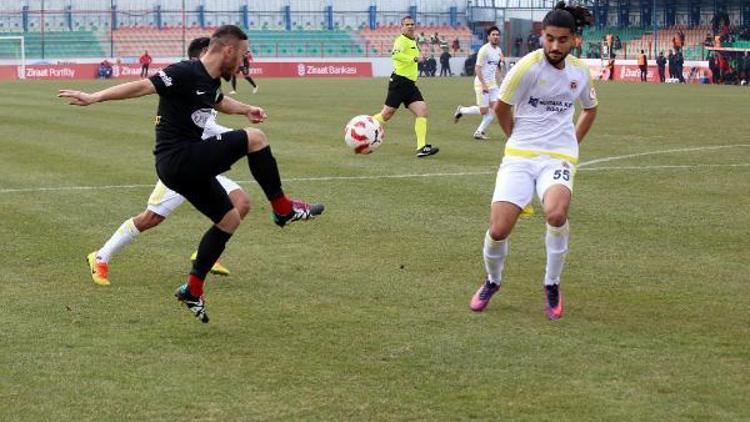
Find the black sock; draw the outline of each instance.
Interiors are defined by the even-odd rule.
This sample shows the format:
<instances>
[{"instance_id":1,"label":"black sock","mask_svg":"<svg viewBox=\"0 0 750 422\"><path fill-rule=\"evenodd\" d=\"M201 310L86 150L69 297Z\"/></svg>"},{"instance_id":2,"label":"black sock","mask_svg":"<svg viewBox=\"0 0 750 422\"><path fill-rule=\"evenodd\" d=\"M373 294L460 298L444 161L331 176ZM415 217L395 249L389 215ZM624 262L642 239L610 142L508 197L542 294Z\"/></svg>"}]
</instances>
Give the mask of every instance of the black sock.
<instances>
[{"instance_id":1,"label":"black sock","mask_svg":"<svg viewBox=\"0 0 750 422\"><path fill-rule=\"evenodd\" d=\"M245 78L254 88L258 86L256 84L254 81L251 77L247 76L249 77L245 77Z\"/></svg>"},{"instance_id":2,"label":"black sock","mask_svg":"<svg viewBox=\"0 0 750 422\"><path fill-rule=\"evenodd\" d=\"M247 159L250 170L255 179L261 187L269 201L273 200L284 195L281 185L280 176L276 161L271 152L270 145L258 151L247 154Z\"/></svg>"},{"instance_id":3,"label":"black sock","mask_svg":"<svg viewBox=\"0 0 750 422\"><path fill-rule=\"evenodd\" d=\"M210 229L205 233L198 247L197 257L193 265L192 274L205 281L206 275L223 252L227 241L231 238L232 234L223 231L213 224Z\"/></svg>"},{"instance_id":4,"label":"black sock","mask_svg":"<svg viewBox=\"0 0 750 422\"><path fill-rule=\"evenodd\" d=\"M234 91L236 91L236 78L234 75L231 79L231 84L233 92Z\"/></svg>"}]
</instances>

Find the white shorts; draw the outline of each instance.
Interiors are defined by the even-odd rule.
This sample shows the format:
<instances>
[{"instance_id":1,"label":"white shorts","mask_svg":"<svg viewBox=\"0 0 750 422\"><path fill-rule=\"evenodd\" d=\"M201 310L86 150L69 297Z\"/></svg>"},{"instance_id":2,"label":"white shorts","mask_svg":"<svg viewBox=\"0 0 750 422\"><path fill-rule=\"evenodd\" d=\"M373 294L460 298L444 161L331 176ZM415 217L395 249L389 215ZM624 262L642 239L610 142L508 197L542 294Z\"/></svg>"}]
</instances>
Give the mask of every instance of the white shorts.
<instances>
[{"instance_id":1,"label":"white shorts","mask_svg":"<svg viewBox=\"0 0 750 422\"><path fill-rule=\"evenodd\" d=\"M554 185L564 185L573 193L573 182L575 174L575 165L566 160L544 156L530 158L509 156L505 156L497 173L496 184L492 202L510 202L523 209L530 205L535 191L541 203L547 189Z\"/></svg>"},{"instance_id":2,"label":"white shorts","mask_svg":"<svg viewBox=\"0 0 750 422\"><path fill-rule=\"evenodd\" d=\"M487 107L493 102L497 102L499 98L499 87L490 88L487 93L483 92L481 86L479 87L475 87L476 98L476 102L478 106L483 107Z\"/></svg>"},{"instance_id":3,"label":"white shorts","mask_svg":"<svg viewBox=\"0 0 750 422\"><path fill-rule=\"evenodd\" d=\"M148 200L147 209L163 217L167 217L176 209L185 202L185 198L178 193L170 189L160 180L157 183ZM241 188L238 184L225 176L219 175L216 178L228 194Z\"/></svg>"}]
</instances>

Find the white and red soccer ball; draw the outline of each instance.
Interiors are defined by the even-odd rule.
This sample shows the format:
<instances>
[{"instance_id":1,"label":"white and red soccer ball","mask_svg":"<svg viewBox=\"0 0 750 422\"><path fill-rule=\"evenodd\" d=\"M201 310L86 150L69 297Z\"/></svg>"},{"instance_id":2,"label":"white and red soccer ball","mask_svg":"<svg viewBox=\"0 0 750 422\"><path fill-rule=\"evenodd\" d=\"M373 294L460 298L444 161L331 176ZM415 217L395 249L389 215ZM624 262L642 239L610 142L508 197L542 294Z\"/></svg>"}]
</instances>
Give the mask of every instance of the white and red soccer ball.
<instances>
[{"instance_id":1,"label":"white and red soccer ball","mask_svg":"<svg viewBox=\"0 0 750 422\"><path fill-rule=\"evenodd\" d=\"M359 115L351 119L346 126L344 137L346 144L357 154L369 154L379 147L384 138L384 131L382 125L371 116L365 115Z\"/></svg>"}]
</instances>

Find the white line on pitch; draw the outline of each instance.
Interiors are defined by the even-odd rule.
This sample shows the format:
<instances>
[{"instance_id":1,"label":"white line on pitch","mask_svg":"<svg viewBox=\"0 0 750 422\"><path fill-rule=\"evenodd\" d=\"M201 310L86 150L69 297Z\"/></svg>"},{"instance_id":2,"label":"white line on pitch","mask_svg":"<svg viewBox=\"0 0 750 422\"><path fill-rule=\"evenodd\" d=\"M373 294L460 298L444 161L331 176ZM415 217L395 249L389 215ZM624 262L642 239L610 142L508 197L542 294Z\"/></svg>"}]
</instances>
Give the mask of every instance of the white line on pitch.
<instances>
[{"instance_id":1,"label":"white line on pitch","mask_svg":"<svg viewBox=\"0 0 750 422\"><path fill-rule=\"evenodd\" d=\"M580 168L595 164L612 161L653 155L674 153L681 152L686 152L703 151L742 147L750 147L750 144L736 144L732 145L708 146L698 147L694 147L674 149L653 151L615 156L605 157L591 160L580 163L577 167Z\"/></svg>"},{"instance_id":2,"label":"white line on pitch","mask_svg":"<svg viewBox=\"0 0 750 422\"><path fill-rule=\"evenodd\" d=\"M750 164L745 163L735 164L713 164L679 165L632 166L610 167L587 167L593 164L652 155L682 152L689 152L740 147L750 147L750 143L731 145L696 147L655 151L599 158L580 163L578 169L588 171L629 170L671 169L726 167L748 167ZM288 178L282 180L285 182L330 181L394 179L436 177L457 177L487 175L495 174L496 170L472 172L437 173L384 175L356 176L333 176ZM132 185L79 186L5 189L0 189L0 194L11 193L23 193L69 191L101 190L116 189L130 189L149 188L155 186L139 184ZM237 183L244 184L256 183L253 181L237 181Z\"/></svg>"},{"instance_id":3,"label":"white line on pitch","mask_svg":"<svg viewBox=\"0 0 750 422\"><path fill-rule=\"evenodd\" d=\"M664 169L684 169L697 168L742 167L750 167L750 163L740 163L738 164L707 164L685 165L662 165L640 166L619 166L597 167L588 167L578 170L583 171L598 171L621 170L641 170Z\"/></svg>"}]
</instances>

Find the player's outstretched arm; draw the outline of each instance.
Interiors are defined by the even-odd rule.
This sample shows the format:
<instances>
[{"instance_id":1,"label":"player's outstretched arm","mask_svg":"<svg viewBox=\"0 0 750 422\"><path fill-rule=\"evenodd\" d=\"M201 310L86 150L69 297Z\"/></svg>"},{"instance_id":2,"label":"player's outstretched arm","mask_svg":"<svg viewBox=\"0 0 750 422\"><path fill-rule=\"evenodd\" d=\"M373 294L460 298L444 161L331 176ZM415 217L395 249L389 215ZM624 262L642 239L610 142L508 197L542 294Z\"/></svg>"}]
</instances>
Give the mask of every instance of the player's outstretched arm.
<instances>
[{"instance_id":1,"label":"player's outstretched arm","mask_svg":"<svg viewBox=\"0 0 750 422\"><path fill-rule=\"evenodd\" d=\"M59 90L57 97L64 98L70 98L70 105L87 106L96 103L106 101L128 99L156 93L154 85L148 78L143 80L135 81L116 85L94 93L88 93L80 91L64 89Z\"/></svg>"},{"instance_id":2,"label":"player's outstretched arm","mask_svg":"<svg viewBox=\"0 0 750 422\"><path fill-rule=\"evenodd\" d=\"M596 116L597 110L596 106L595 108L583 109L580 114L576 124L576 135L578 143L580 144L592 126Z\"/></svg>"},{"instance_id":3,"label":"player's outstretched arm","mask_svg":"<svg viewBox=\"0 0 750 422\"><path fill-rule=\"evenodd\" d=\"M245 115L251 123L261 123L267 118L267 114L263 108L245 104L230 97L224 96L221 102L216 104L216 110L225 114Z\"/></svg>"}]
</instances>

